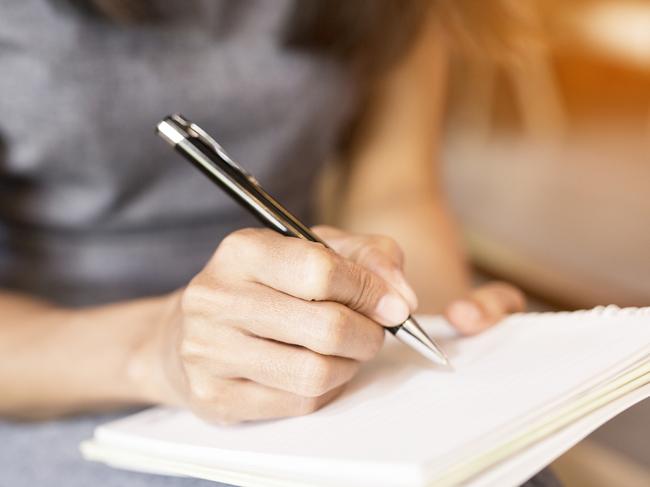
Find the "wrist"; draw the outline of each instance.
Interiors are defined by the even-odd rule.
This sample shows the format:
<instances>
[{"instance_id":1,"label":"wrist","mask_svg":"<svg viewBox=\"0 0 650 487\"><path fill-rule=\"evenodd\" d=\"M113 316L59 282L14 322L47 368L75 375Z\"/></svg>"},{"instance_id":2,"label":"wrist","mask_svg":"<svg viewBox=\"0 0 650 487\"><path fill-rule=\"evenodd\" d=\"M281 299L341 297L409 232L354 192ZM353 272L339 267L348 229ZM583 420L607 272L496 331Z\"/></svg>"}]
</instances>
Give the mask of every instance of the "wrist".
<instances>
[{"instance_id":1,"label":"wrist","mask_svg":"<svg viewBox=\"0 0 650 487\"><path fill-rule=\"evenodd\" d=\"M162 296L148 299L142 302L142 333L133 343L128 355L123 373L125 383L129 385L130 394L135 401L143 403L176 405L180 403L179 393L170 378L173 374L177 374L177 354L175 354L175 334L178 327L174 327L181 293L175 292Z\"/></svg>"},{"instance_id":2,"label":"wrist","mask_svg":"<svg viewBox=\"0 0 650 487\"><path fill-rule=\"evenodd\" d=\"M0 412L26 417L44 417L86 410L101 410L135 404L173 403L174 397L165 381L164 339L170 335L164 329L174 329L169 324L176 301L175 295L171 295L80 309L62 308L27 297L0 293L0 306L3 312L3 333L0 342L0 355L7 358L5 367L0 359Z\"/></svg>"}]
</instances>

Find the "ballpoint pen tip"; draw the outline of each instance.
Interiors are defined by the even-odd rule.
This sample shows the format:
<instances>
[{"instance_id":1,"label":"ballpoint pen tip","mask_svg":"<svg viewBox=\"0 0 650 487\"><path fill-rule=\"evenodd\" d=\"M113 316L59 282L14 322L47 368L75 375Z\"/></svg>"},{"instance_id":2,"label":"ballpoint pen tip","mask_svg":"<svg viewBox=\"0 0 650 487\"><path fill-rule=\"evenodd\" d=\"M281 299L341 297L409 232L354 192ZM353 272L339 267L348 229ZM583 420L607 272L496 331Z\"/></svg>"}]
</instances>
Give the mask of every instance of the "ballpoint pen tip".
<instances>
[{"instance_id":1,"label":"ballpoint pen tip","mask_svg":"<svg viewBox=\"0 0 650 487\"><path fill-rule=\"evenodd\" d=\"M419 325L411 316L407 321L402 324L396 335L396 337L416 350L431 361L450 370L453 370L450 361L443 351L435 342Z\"/></svg>"}]
</instances>

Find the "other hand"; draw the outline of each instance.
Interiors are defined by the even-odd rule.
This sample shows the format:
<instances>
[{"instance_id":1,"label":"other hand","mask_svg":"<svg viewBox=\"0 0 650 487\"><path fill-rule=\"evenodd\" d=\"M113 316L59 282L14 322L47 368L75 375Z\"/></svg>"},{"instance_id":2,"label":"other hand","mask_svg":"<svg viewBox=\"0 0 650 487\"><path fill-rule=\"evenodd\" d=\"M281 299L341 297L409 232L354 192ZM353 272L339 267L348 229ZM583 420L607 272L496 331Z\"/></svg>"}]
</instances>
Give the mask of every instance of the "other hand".
<instances>
[{"instance_id":1,"label":"other hand","mask_svg":"<svg viewBox=\"0 0 650 487\"><path fill-rule=\"evenodd\" d=\"M526 306L525 295L517 288L507 283L496 281L481 286L469 293L467 297L452 301L446 308L444 313L449 322L455 326L462 333L468 335L476 334L494 325L509 314L524 311Z\"/></svg>"}]
</instances>

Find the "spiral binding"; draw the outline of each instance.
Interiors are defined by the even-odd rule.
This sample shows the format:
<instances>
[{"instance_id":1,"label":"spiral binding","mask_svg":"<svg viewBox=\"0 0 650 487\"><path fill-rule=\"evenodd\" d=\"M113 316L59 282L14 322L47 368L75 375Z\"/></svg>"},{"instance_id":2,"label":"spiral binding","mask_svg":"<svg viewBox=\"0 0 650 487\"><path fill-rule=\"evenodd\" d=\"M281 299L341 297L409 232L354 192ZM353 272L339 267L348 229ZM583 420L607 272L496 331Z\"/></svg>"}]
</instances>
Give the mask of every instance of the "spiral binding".
<instances>
[{"instance_id":1,"label":"spiral binding","mask_svg":"<svg viewBox=\"0 0 650 487\"><path fill-rule=\"evenodd\" d=\"M533 318L538 317L565 317L572 316L595 317L646 317L650 318L650 307L629 307L621 308L615 305L609 305L605 306L600 306L587 310L566 311L554 312L550 311L546 312L535 312L525 313L514 315L520 318L524 318L529 317Z\"/></svg>"}]
</instances>

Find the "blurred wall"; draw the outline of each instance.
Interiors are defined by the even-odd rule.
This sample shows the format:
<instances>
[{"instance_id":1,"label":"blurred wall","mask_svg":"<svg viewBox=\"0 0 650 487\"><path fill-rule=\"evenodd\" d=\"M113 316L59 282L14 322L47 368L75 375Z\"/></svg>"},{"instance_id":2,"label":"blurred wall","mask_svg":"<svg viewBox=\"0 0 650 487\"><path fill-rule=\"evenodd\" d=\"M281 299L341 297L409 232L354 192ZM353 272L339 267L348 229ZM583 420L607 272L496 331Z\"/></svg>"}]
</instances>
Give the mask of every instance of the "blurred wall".
<instances>
[{"instance_id":1,"label":"blurred wall","mask_svg":"<svg viewBox=\"0 0 650 487\"><path fill-rule=\"evenodd\" d=\"M477 52L460 51L453 53L444 155L447 186L455 210L462 222L474 260L483 270L518 283L532 293L561 308L577 308L612 303L627 306L650 305L650 1L585 1L565 2L527 2L545 36L545 42L521 40L514 51L492 58ZM637 461L650 467L650 402L646 401L604 427L592 437L619 450Z\"/></svg>"},{"instance_id":2,"label":"blurred wall","mask_svg":"<svg viewBox=\"0 0 650 487\"><path fill-rule=\"evenodd\" d=\"M550 39L556 40L543 49L536 43L520 46L520 50L508 59L495 62L485 58L455 55L452 71L445 154L447 182L455 208L462 219L478 263L492 270L509 276L531 289L563 305L581 307L607 302L623 305L650 305L650 37L647 64L637 58L638 36L631 38L631 57L620 56L620 46L611 52L568 29L572 23L566 19L562 22L547 20ZM647 29L650 36L650 1L639 12L647 14ZM626 4L617 0L612 5ZM579 18L591 18L583 13Z\"/></svg>"}]
</instances>

